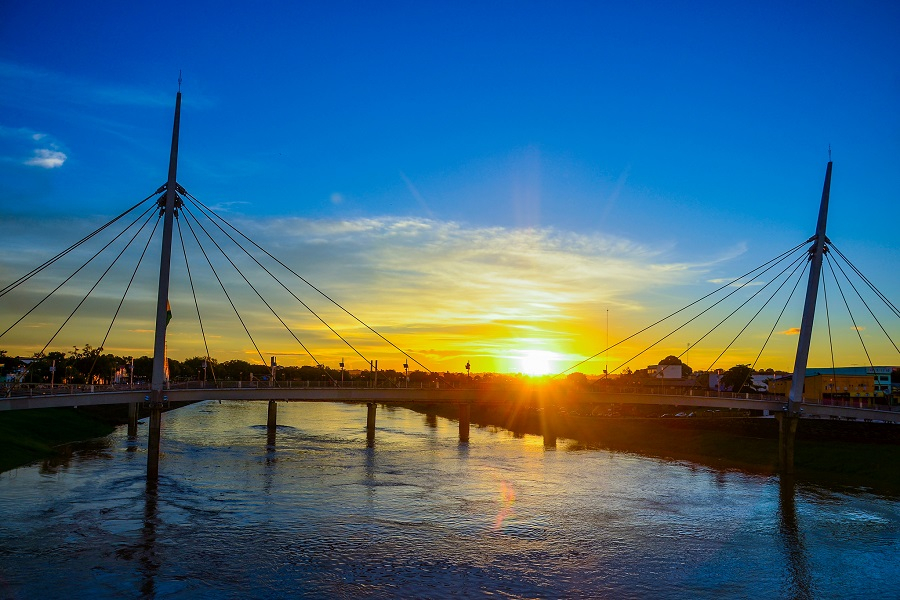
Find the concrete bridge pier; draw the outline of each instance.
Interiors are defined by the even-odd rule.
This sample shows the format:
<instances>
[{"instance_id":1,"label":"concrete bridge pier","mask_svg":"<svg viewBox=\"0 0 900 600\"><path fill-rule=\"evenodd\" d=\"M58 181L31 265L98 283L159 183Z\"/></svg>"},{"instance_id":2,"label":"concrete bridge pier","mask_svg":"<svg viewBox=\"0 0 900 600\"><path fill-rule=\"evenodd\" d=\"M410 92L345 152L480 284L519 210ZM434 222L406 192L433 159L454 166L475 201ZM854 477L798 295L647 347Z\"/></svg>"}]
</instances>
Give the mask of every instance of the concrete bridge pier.
<instances>
[{"instance_id":1,"label":"concrete bridge pier","mask_svg":"<svg viewBox=\"0 0 900 600\"><path fill-rule=\"evenodd\" d=\"M548 419L543 422L542 425L543 442L544 448L553 449L557 447L557 438L556 429Z\"/></svg>"},{"instance_id":2,"label":"concrete bridge pier","mask_svg":"<svg viewBox=\"0 0 900 600\"><path fill-rule=\"evenodd\" d=\"M541 402L542 410L540 414L540 425L544 448L549 449L555 449L557 445L557 432L559 429L557 422L560 416L558 409L547 402Z\"/></svg>"},{"instance_id":3,"label":"concrete bridge pier","mask_svg":"<svg viewBox=\"0 0 900 600\"><path fill-rule=\"evenodd\" d=\"M367 443L367 447L374 447L376 411L376 403L367 403L367 419L366 423Z\"/></svg>"},{"instance_id":4,"label":"concrete bridge pier","mask_svg":"<svg viewBox=\"0 0 900 600\"><path fill-rule=\"evenodd\" d=\"M269 400L268 404L267 417L267 428L270 432L274 432L277 427L277 404L275 400Z\"/></svg>"},{"instance_id":5,"label":"concrete bridge pier","mask_svg":"<svg viewBox=\"0 0 900 600\"><path fill-rule=\"evenodd\" d=\"M127 436L132 439L137 436L138 412L138 403L130 403L128 407Z\"/></svg>"},{"instance_id":6,"label":"concrete bridge pier","mask_svg":"<svg viewBox=\"0 0 900 600\"><path fill-rule=\"evenodd\" d=\"M794 455L796 432L799 416L785 413L777 413L776 418L779 424L779 467L782 473L791 475L794 471Z\"/></svg>"},{"instance_id":7,"label":"concrete bridge pier","mask_svg":"<svg viewBox=\"0 0 900 600\"><path fill-rule=\"evenodd\" d=\"M459 403L459 443L469 443L470 427L470 419L471 407L469 403Z\"/></svg>"}]
</instances>

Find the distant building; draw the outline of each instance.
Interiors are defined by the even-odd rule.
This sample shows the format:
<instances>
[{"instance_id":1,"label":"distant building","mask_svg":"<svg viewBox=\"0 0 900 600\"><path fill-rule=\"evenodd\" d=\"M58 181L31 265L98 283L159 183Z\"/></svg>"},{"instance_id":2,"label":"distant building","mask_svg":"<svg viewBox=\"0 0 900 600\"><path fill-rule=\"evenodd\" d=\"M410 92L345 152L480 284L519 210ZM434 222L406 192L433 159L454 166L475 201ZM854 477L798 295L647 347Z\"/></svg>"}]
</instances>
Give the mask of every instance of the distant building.
<instances>
[{"instance_id":1,"label":"distant building","mask_svg":"<svg viewBox=\"0 0 900 600\"><path fill-rule=\"evenodd\" d=\"M659 364L657 365L651 365L647 368L648 374L655 378L668 380L673 379L682 379L683 377L682 364Z\"/></svg>"},{"instance_id":2,"label":"distant building","mask_svg":"<svg viewBox=\"0 0 900 600\"><path fill-rule=\"evenodd\" d=\"M820 402L841 401L846 400L888 398L892 396L891 380L892 372L899 367L880 366L870 367L807 368L803 391L804 398ZM769 386L771 392L788 397L792 384L792 374L775 379Z\"/></svg>"}]
</instances>

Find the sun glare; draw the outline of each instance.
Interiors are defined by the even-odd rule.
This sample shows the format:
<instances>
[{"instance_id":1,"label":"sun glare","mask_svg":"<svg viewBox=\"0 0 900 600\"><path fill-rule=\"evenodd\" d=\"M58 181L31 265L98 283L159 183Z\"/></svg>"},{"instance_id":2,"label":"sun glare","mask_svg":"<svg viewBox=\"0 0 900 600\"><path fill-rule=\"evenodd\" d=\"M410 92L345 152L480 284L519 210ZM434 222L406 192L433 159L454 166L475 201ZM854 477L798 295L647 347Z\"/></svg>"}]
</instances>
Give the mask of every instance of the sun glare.
<instances>
[{"instance_id":1,"label":"sun glare","mask_svg":"<svg viewBox=\"0 0 900 600\"><path fill-rule=\"evenodd\" d=\"M520 369L523 374L535 376L551 374L553 371L553 362L557 357L556 353L542 350L529 350L523 352L519 358Z\"/></svg>"}]
</instances>

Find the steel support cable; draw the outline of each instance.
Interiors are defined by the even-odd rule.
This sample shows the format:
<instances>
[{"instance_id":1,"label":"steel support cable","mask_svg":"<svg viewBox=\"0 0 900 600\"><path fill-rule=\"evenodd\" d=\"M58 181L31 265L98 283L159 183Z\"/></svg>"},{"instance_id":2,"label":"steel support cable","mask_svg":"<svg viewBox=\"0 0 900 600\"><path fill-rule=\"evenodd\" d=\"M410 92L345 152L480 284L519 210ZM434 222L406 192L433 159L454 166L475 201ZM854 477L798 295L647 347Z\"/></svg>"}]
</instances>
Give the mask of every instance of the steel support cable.
<instances>
[{"instance_id":1,"label":"steel support cable","mask_svg":"<svg viewBox=\"0 0 900 600\"><path fill-rule=\"evenodd\" d=\"M681 325L676 328L617 367L614 371L623 367L638 357L674 334L704 314L720 304L755 281L757 277L761 276L776 266L774 264L738 286L726 295ZM729 315L713 328L714 329L720 325L754 297L769 285L768 283L749 299L729 314ZM793 261L803 260L801 256ZM706 333L701 340L707 336L710 332ZM790 267L790 263L782 272Z\"/></svg>"},{"instance_id":2,"label":"steel support cable","mask_svg":"<svg viewBox=\"0 0 900 600\"><path fill-rule=\"evenodd\" d=\"M342 336L333 328L316 312L300 298L287 286L238 242L213 219L205 212L198 201L194 199L198 204L198 210L205 216L236 245L261 268L267 273L293 297L335 335L339 339L365 361L370 362L357 348Z\"/></svg>"},{"instance_id":3,"label":"steel support cable","mask_svg":"<svg viewBox=\"0 0 900 600\"><path fill-rule=\"evenodd\" d=\"M861 329L857 324L845 295L839 281L835 279L837 287L853 324L853 327L857 334L870 366L874 368L871 358L861 335ZM832 262L828 259L829 264Z\"/></svg>"},{"instance_id":4,"label":"steel support cable","mask_svg":"<svg viewBox=\"0 0 900 600\"><path fill-rule=\"evenodd\" d=\"M42 355L60 332L101 282L140 233L153 217L152 213L144 222L97 280L87 293L76 306L59 328L41 350L39 354Z\"/></svg>"},{"instance_id":5,"label":"steel support cable","mask_svg":"<svg viewBox=\"0 0 900 600\"><path fill-rule=\"evenodd\" d=\"M710 366L705 370L708 372L712 370L716 364L744 332L762 311L781 290L794 275L798 269L802 266L801 277L803 272L805 272L805 268L808 263L808 260L804 260L806 256L801 256L794 264L794 268L791 273L787 276L769 298L759 309L750 320L714 360ZM738 391L743 388L752 374L752 370L755 368L756 364L771 336L771 331L769 336L763 346L752 365L745 378L738 387ZM794 288L795 290L798 284L799 284L800 278L798 278ZM778 277L780 277L787 269L787 268L781 272ZM747 302L753 298L751 297ZM782 315L784 310L782 309ZM792 290L791 297L793 294Z\"/></svg>"},{"instance_id":6,"label":"steel support cable","mask_svg":"<svg viewBox=\"0 0 900 600\"><path fill-rule=\"evenodd\" d=\"M222 290L232 307L236 315L261 359L263 366L267 364L263 356L239 312L227 291L223 283L205 250L200 242L196 233L191 225L189 220L185 220L189 229L197 243L200 250L206 260L218 282Z\"/></svg>"},{"instance_id":7,"label":"steel support cable","mask_svg":"<svg viewBox=\"0 0 900 600\"><path fill-rule=\"evenodd\" d=\"M322 291L295 271L236 228L210 208L205 205L195 197L185 191L185 195L189 197L214 216L280 265L337 307L396 350L429 373L434 373L433 371L370 326Z\"/></svg>"},{"instance_id":8,"label":"steel support cable","mask_svg":"<svg viewBox=\"0 0 900 600\"><path fill-rule=\"evenodd\" d=\"M749 321L723 350L716 358L707 370L710 371L721 358L752 323L760 313L783 287L789 281L791 276L802 266L806 263L806 255L801 255L781 271L777 276L767 283L730 313L697 341L701 341L761 293L771 284L783 275L793 266L793 270L775 290Z\"/></svg>"},{"instance_id":9,"label":"steel support cable","mask_svg":"<svg viewBox=\"0 0 900 600\"><path fill-rule=\"evenodd\" d=\"M301 299L264 265L226 231L199 206L199 202L195 200L198 204L198 208L202 214L214 224L225 235L261 268L270 276L296 300L333 333L337 337L365 361L370 362L355 346L348 341L335 330L319 315ZM304 348L317 364L321 364L311 355L304 345ZM296 340L303 346L302 342L294 336ZM191 215L197 221L197 216Z\"/></svg>"},{"instance_id":10,"label":"steel support cable","mask_svg":"<svg viewBox=\"0 0 900 600\"><path fill-rule=\"evenodd\" d=\"M900 310L876 287L872 283L833 243L830 246L848 265L869 287L892 311L896 316L900 317Z\"/></svg>"},{"instance_id":11,"label":"steel support cable","mask_svg":"<svg viewBox=\"0 0 900 600\"><path fill-rule=\"evenodd\" d=\"M860 299L882 331L897 351L900 352L900 349L888 333L882 323L875 315L872 309L862 296L858 289L853 285L851 280L841 266L835 259L834 263L853 288L857 295ZM852 264L847 261L851 268Z\"/></svg>"},{"instance_id":12,"label":"steel support cable","mask_svg":"<svg viewBox=\"0 0 900 600\"><path fill-rule=\"evenodd\" d=\"M269 303L238 267L209 233L190 211L184 210L182 211L194 218L195 222L213 243L219 251L238 273L266 306L284 327L309 355L316 364L320 364L316 358L294 333Z\"/></svg>"},{"instance_id":13,"label":"steel support cable","mask_svg":"<svg viewBox=\"0 0 900 600\"><path fill-rule=\"evenodd\" d=\"M0 339L4 336L36 309L51 296L89 264L141 219L150 212L154 210L157 206L153 205L146 210L91 257L61 283L43 298L16 321L0 334Z\"/></svg>"},{"instance_id":14,"label":"steel support cable","mask_svg":"<svg viewBox=\"0 0 900 600\"><path fill-rule=\"evenodd\" d=\"M827 294L827 287L826 283L827 277L822 277L822 282L823 298L825 305L826 321L831 359L832 367L832 383L836 385L836 371L834 355L833 340L830 319L830 309ZM828 261L829 270L836 282L836 277L830 262Z\"/></svg>"},{"instance_id":15,"label":"steel support cable","mask_svg":"<svg viewBox=\"0 0 900 600\"><path fill-rule=\"evenodd\" d=\"M565 370L553 376L553 378L558 377L601 355L631 339L647 331L680 313L713 296L736 282L749 276L770 264L781 262L785 256L789 255L806 245L809 240L806 240L763 264L710 292L698 299L660 319L638 331L624 338L589 357L584 359ZM772 268L771 266L764 271L755 276L754 279ZM641 354L639 354L617 368L620 368ZM718 302L722 302L727 296ZM714 305L705 310L711 309Z\"/></svg>"},{"instance_id":16,"label":"steel support cable","mask_svg":"<svg viewBox=\"0 0 900 600\"><path fill-rule=\"evenodd\" d=\"M803 268L795 283L778 316L764 343L751 368L755 368L760 358L785 312L799 285L802 280L809 262L802 263ZM741 386L743 388L743 382Z\"/></svg>"},{"instance_id":17,"label":"steel support cable","mask_svg":"<svg viewBox=\"0 0 900 600\"><path fill-rule=\"evenodd\" d=\"M189 264L179 219L175 221L176 223L180 241L184 257L186 269L192 293L197 314L206 353L206 356L211 368L214 382L216 381L216 377L214 369L210 360L210 354L198 302L194 284L193 283L191 271Z\"/></svg>"},{"instance_id":18,"label":"steel support cable","mask_svg":"<svg viewBox=\"0 0 900 600\"><path fill-rule=\"evenodd\" d=\"M142 200L69 247L23 276L1 289L0 290L0 298L4 295L54 263L116 222L134 210L153 196L160 191L158 190Z\"/></svg>"},{"instance_id":19,"label":"steel support cable","mask_svg":"<svg viewBox=\"0 0 900 600\"><path fill-rule=\"evenodd\" d=\"M157 191L136 204L69 247L43 263L26 274L20 277L15 281L0 289L0 297L2 297L40 272L68 254L131 212L158 193Z\"/></svg>"},{"instance_id":20,"label":"steel support cable","mask_svg":"<svg viewBox=\"0 0 900 600\"><path fill-rule=\"evenodd\" d=\"M195 197L187 193L186 194L196 202L201 211L206 210L260 250L332 303L398 351L408 359L420 366L428 372L433 373L430 369L393 343L331 298L247 236L205 205ZM204 212L207 217L227 236L265 270L299 302L341 340L366 362L371 362L355 347L335 330L304 302L270 272L232 237L211 217Z\"/></svg>"},{"instance_id":21,"label":"steel support cable","mask_svg":"<svg viewBox=\"0 0 900 600\"><path fill-rule=\"evenodd\" d=\"M107 331L99 347L101 351L104 347L127 295L145 256L160 221L158 217L152 231L151 231L133 272L115 312ZM95 358L88 374L88 380L89 382L95 367L99 359L99 353Z\"/></svg>"}]
</instances>

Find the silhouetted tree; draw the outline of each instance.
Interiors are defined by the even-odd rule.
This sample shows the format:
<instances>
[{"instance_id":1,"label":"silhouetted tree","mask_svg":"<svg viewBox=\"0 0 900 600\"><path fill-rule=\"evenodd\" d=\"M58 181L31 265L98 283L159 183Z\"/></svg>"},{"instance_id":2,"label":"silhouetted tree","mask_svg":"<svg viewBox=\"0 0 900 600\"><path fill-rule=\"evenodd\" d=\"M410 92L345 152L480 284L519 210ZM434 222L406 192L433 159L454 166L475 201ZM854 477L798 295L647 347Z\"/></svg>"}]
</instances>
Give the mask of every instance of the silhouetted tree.
<instances>
[{"instance_id":1,"label":"silhouetted tree","mask_svg":"<svg viewBox=\"0 0 900 600\"><path fill-rule=\"evenodd\" d=\"M736 365L732 367L721 376L722 389L740 393L754 393L758 391L753 385L752 378L752 370L749 365Z\"/></svg>"},{"instance_id":2,"label":"silhouetted tree","mask_svg":"<svg viewBox=\"0 0 900 600\"><path fill-rule=\"evenodd\" d=\"M566 378L567 382L574 386L579 387L584 387L588 386L588 380L586 375L579 372L569 374Z\"/></svg>"}]
</instances>

